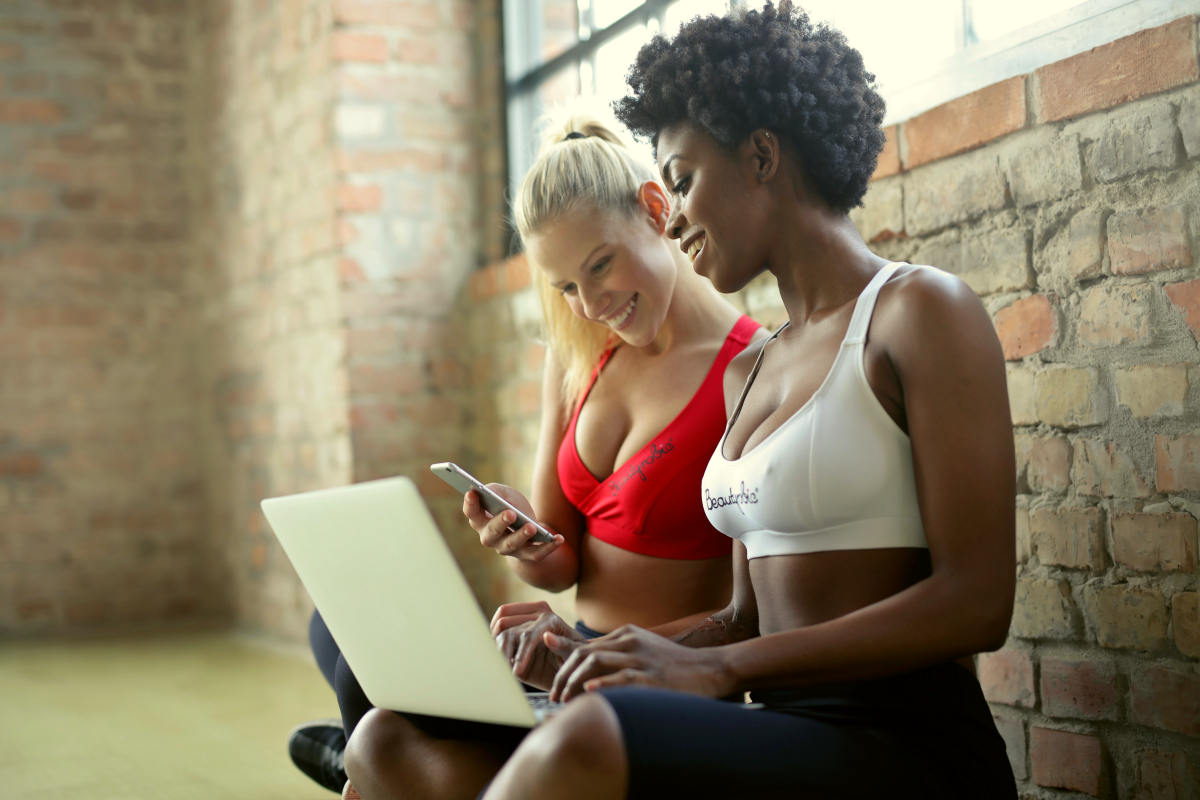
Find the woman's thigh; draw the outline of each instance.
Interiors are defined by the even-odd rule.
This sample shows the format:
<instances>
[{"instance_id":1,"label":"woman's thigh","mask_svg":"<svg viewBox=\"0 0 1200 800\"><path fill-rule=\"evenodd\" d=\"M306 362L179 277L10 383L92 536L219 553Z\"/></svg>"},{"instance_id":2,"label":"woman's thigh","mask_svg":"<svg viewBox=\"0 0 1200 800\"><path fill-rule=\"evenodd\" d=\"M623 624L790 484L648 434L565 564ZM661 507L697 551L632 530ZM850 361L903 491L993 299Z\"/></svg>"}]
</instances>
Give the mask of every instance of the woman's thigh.
<instances>
[{"instance_id":1,"label":"woman's thigh","mask_svg":"<svg viewBox=\"0 0 1200 800\"><path fill-rule=\"evenodd\" d=\"M713 797L864 798L921 796L927 798L942 796L937 776L933 776L893 730L834 715L826 717L748 708L742 704L653 689L630 688L602 691L619 718L630 768L630 797Z\"/></svg>"}]
</instances>

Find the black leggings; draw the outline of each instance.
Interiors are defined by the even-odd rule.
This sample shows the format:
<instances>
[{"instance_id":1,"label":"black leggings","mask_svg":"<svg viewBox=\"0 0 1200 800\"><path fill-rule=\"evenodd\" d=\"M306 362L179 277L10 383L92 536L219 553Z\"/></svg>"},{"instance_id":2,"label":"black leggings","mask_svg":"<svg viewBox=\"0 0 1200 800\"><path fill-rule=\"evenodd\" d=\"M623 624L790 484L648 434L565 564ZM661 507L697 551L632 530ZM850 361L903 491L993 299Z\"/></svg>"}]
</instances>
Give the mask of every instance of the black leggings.
<instances>
[{"instance_id":1,"label":"black leggings","mask_svg":"<svg viewBox=\"0 0 1200 800\"><path fill-rule=\"evenodd\" d=\"M868 681L803 689L751 692L751 699L766 705L762 708L657 689L631 688L600 690L619 718L630 769L629 798L835 798L861 800L880 798L920 798L924 800L1014 800L1017 791L1004 746L975 677L958 664L946 664L909 673Z\"/></svg>"},{"instance_id":2,"label":"black leggings","mask_svg":"<svg viewBox=\"0 0 1200 800\"><path fill-rule=\"evenodd\" d=\"M373 707L365 695L318 612L314 611L310 620L309 631L310 646L320 670L334 691L336 696L346 734L348 738L356 725Z\"/></svg>"}]
</instances>

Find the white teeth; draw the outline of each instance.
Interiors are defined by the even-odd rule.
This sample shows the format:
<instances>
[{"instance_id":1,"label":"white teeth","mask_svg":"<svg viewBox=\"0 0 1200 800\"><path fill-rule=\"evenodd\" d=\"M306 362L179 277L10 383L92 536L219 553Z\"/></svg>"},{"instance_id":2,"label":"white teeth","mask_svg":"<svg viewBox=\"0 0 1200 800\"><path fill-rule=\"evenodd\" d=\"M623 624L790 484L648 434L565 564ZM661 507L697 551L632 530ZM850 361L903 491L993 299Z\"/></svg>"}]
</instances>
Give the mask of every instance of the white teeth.
<instances>
[{"instance_id":1,"label":"white teeth","mask_svg":"<svg viewBox=\"0 0 1200 800\"><path fill-rule=\"evenodd\" d=\"M705 240L705 236L701 236L692 242L688 249L688 256L692 262L694 262L702 248Z\"/></svg>"},{"instance_id":2,"label":"white teeth","mask_svg":"<svg viewBox=\"0 0 1200 800\"><path fill-rule=\"evenodd\" d=\"M616 328L623 324L633 312L636 302L636 296L631 299L623 312L619 316L611 318L607 321L610 327Z\"/></svg>"}]
</instances>

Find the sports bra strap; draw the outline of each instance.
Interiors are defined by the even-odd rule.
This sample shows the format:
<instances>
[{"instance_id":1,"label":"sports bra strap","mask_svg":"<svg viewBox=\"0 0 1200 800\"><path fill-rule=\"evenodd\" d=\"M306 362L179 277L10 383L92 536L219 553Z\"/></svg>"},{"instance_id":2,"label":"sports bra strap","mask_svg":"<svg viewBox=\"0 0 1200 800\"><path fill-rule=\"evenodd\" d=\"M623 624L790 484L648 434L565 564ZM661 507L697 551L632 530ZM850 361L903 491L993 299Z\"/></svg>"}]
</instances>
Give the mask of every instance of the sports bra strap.
<instances>
[{"instance_id":1,"label":"sports bra strap","mask_svg":"<svg viewBox=\"0 0 1200 800\"><path fill-rule=\"evenodd\" d=\"M842 345L859 344L865 342L879 291L903 264L899 262L891 262L880 269L872 278L862 292L857 300L847 332Z\"/></svg>"}]
</instances>

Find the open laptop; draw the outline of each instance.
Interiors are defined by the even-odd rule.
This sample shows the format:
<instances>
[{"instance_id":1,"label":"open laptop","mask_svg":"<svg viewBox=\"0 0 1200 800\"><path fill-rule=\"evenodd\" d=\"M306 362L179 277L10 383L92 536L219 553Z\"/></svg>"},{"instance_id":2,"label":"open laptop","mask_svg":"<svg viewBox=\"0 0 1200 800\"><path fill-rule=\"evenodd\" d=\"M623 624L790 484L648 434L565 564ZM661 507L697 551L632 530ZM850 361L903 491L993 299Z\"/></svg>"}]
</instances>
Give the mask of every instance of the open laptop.
<instances>
[{"instance_id":1,"label":"open laptop","mask_svg":"<svg viewBox=\"0 0 1200 800\"><path fill-rule=\"evenodd\" d=\"M542 716L546 695L529 699L497 646L465 580L413 482L404 476L262 500L263 512L366 695L375 707L467 720L530 727Z\"/></svg>"}]
</instances>

